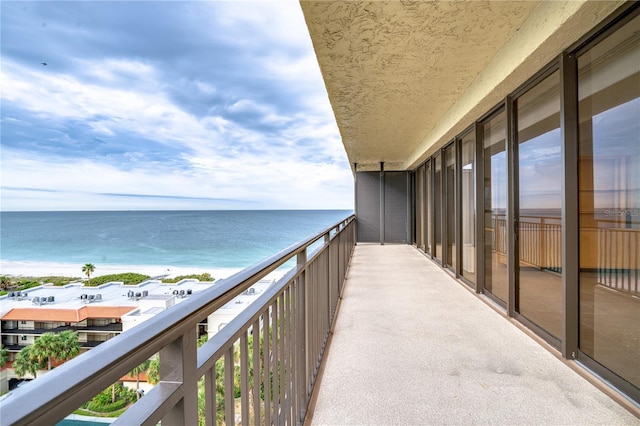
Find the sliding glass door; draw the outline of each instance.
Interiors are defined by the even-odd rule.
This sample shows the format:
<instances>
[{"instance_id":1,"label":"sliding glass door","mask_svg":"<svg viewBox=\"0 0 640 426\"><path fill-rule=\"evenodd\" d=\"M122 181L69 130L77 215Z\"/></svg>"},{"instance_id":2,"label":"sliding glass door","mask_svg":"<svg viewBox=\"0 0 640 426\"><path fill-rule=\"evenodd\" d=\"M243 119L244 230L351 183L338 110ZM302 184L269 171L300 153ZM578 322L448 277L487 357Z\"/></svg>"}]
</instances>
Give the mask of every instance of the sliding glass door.
<instances>
[{"instance_id":1,"label":"sliding glass door","mask_svg":"<svg viewBox=\"0 0 640 426\"><path fill-rule=\"evenodd\" d=\"M507 241L507 165L505 112L503 110L482 124L483 138L484 184L484 290L506 303L508 299Z\"/></svg>"},{"instance_id":2,"label":"sliding glass door","mask_svg":"<svg viewBox=\"0 0 640 426\"><path fill-rule=\"evenodd\" d=\"M443 256L443 250L442 241L443 237L442 212L442 185L443 181L442 164L442 156L439 154L434 157L434 183L433 187L434 195L434 230L435 258L442 262Z\"/></svg>"},{"instance_id":3,"label":"sliding glass door","mask_svg":"<svg viewBox=\"0 0 640 426\"><path fill-rule=\"evenodd\" d=\"M579 345L582 352L628 382L632 392L640 396L640 39L639 35L640 17L636 17L621 29L592 48L578 58L579 126L579 165L580 289L580 324Z\"/></svg>"},{"instance_id":4,"label":"sliding glass door","mask_svg":"<svg viewBox=\"0 0 640 426\"><path fill-rule=\"evenodd\" d=\"M451 269L455 271L456 267L456 220L457 216L456 207L456 157L455 142L444 149L445 161L445 190L443 195L446 214L444 217L446 225L446 265Z\"/></svg>"},{"instance_id":5,"label":"sliding glass door","mask_svg":"<svg viewBox=\"0 0 640 426\"><path fill-rule=\"evenodd\" d=\"M559 71L556 71L519 97L515 102L517 125L518 161L518 190L519 210L517 215L519 256L517 283L517 311L560 341L562 334L562 228L561 224L563 167L560 119Z\"/></svg>"},{"instance_id":6,"label":"sliding glass door","mask_svg":"<svg viewBox=\"0 0 640 426\"><path fill-rule=\"evenodd\" d=\"M462 246L461 273L464 278L472 283L476 284L476 216L475 177L476 170L475 157L475 132L470 132L461 137L461 189L462 193L461 202L461 230Z\"/></svg>"}]
</instances>

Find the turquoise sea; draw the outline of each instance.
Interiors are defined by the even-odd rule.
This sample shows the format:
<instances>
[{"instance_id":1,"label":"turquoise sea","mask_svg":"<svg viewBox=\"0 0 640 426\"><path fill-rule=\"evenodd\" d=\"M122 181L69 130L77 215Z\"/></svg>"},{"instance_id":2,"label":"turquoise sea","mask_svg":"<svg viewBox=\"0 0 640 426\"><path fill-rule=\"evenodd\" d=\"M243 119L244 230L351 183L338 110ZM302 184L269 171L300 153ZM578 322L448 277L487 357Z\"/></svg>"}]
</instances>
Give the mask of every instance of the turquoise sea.
<instances>
[{"instance_id":1,"label":"turquoise sea","mask_svg":"<svg viewBox=\"0 0 640 426\"><path fill-rule=\"evenodd\" d=\"M72 212L0 212L0 256L1 260L17 261L121 265L167 265L204 268L245 268L344 219L353 212L346 210L294 210L280 211L268 210L252 211L94 211Z\"/></svg>"}]
</instances>

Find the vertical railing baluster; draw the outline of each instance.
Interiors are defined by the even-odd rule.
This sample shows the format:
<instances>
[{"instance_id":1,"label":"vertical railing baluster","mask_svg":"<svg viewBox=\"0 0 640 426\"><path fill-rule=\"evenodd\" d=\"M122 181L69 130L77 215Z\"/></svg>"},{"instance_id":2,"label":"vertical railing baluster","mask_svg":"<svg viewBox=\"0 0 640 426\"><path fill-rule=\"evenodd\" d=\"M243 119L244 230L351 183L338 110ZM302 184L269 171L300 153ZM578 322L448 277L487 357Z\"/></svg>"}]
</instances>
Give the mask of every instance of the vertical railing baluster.
<instances>
[{"instance_id":1,"label":"vertical railing baluster","mask_svg":"<svg viewBox=\"0 0 640 426\"><path fill-rule=\"evenodd\" d=\"M289 374L288 387L290 411L290 421L295 423L297 418L297 409L295 375L296 358L295 357L296 340L295 327L295 291L291 282L288 287L289 291L289 334L290 338L289 355Z\"/></svg>"},{"instance_id":2,"label":"vertical railing baluster","mask_svg":"<svg viewBox=\"0 0 640 426\"><path fill-rule=\"evenodd\" d=\"M249 394L249 370L248 355L249 351L248 344L248 332L246 329L240 337L240 356L241 390L240 394L241 400L241 420L242 424L250 424L249 417L249 403L250 399Z\"/></svg>"},{"instance_id":3,"label":"vertical railing baluster","mask_svg":"<svg viewBox=\"0 0 640 426\"><path fill-rule=\"evenodd\" d=\"M253 379L252 393L253 401L254 424L262 424L261 417L261 391L260 382L261 384L260 375L261 371L260 366L261 362L260 353L260 318L254 322L252 329L252 343L253 355L252 359Z\"/></svg>"},{"instance_id":4,"label":"vertical railing baluster","mask_svg":"<svg viewBox=\"0 0 640 426\"><path fill-rule=\"evenodd\" d=\"M289 288L285 287L283 294L283 319L284 317L283 325L285 338L283 344L284 353L283 354L283 396L283 407L282 409L283 417L282 424L290 424L290 410L291 406L290 402L290 353L291 349L290 330L290 312L289 307L290 301L289 299L290 295Z\"/></svg>"},{"instance_id":5,"label":"vertical railing baluster","mask_svg":"<svg viewBox=\"0 0 640 426\"><path fill-rule=\"evenodd\" d=\"M204 376L205 383L204 387L205 391L204 393L205 401L205 426L216 426L216 391L217 387L216 384L215 367L212 368L207 370Z\"/></svg>"},{"instance_id":6,"label":"vertical railing baluster","mask_svg":"<svg viewBox=\"0 0 640 426\"><path fill-rule=\"evenodd\" d=\"M235 395L234 372L234 345L231 345L224 355L224 371L225 379L224 377L225 401L225 423L228 425L235 425Z\"/></svg>"},{"instance_id":7,"label":"vertical railing baluster","mask_svg":"<svg viewBox=\"0 0 640 426\"><path fill-rule=\"evenodd\" d=\"M279 425L278 416L278 411L280 402L279 399L279 352L278 313L278 307L279 303L277 298L272 305L272 328L271 332L272 346L272 360L271 371L272 386L271 415L272 421Z\"/></svg>"},{"instance_id":8,"label":"vertical railing baluster","mask_svg":"<svg viewBox=\"0 0 640 426\"><path fill-rule=\"evenodd\" d=\"M293 423L299 423L298 412L298 359L297 357L298 341L297 325L298 321L298 314L296 301L298 296L298 288L294 279L289 285L290 295L290 303L291 321L289 324L290 328L291 344L289 347L289 358L291 361L291 365L289 381L289 393L291 396L291 418Z\"/></svg>"},{"instance_id":9,"label":"vertical railing baluster","mask_svg":"<svg viewBox=\"0 0 640 426\"><path fill-rule=\"evenodd\" d=\"M262 316L263 332L263 373L264 395L263 394L264 402L264 425L271 425L271 367L271 349L270 338L271 322L270 318L273 305L269 305Z\"/></svg>"},{"instance_id":10,"label":"vertical railing baluster","mask_svg":"<svg viewBox=\"0 0 640 426\"><path fill-rule=\"evenodd\" d=\"M298 410L296 414L298 416L297 423L302 424L306 415L306 409L308 401L307 396L307 345L306 341L307 337L306 326L306 305L305 307L306 282L307 270L305 269L298 275L296 288L297 288L295 301L296 305L297 349L296 353L297 359L296 365ZM305 268L307 263L306 250L297 255L297 269Z\"/></svg>"},{"instance_id":11,"label":"vertical railing baluster","mask_svg":"<svg viewBox=\"0 0 640 426\"><path fill-rule=\"evenodd\" d=\"M311 361L313 357L313 340L314 336L313 329L313 305L312 301L314 296L313 293L313 279L310 265L307 265L305 280L306 291L304 303L305 303L306 315L306 321L305 325L306 331L306 345L307 349L306 358L306 369L307 391L307 395L310 395L313 385L312 377L313 371L312 363Z\"/></svg>"},{"instance_id":12,"label":"vertical railing baluster","mask_svg":"<svg viewBox=\"0 0 640 426\"><path fill-rule=\"evenodd\" d=\"M319 310L317 300L318 302L318 294L317 271L317 263L313 262L311 266L310 283L312 288L313 300L312 298L313 303L311 309L312 313L312 331L313 335L312 344L312 364L313 380L315 383L316 367L317 352L318 330L318 312Z\"/></svg>"},{"instance_id":13,"label":"vertical railing baluster","mask_svg":"<svg viewBox=\"0 0 640 426\"><path fill-rule=\"evenodd\" d=\"M293 323L293 315L292 304L293 288L291 283L289 283L286 288L287 298L286 296L287 303L285 311L286 311L287 323L287 335L289 339L287 350L287 391L287 420L290 425L295 417L295 389L294 382L295 378L293 357L294 353L295 339Z\"/></svg>"},{"instance_id":14,"label":"vertical railing baluster","mask_svg":"<svg viewBox=\"0 0 640 426\"><path fill-rule=\"evenodd\" d=\"M602 266L602 257L603 259L602 250L602 238L601 231L597 229L596 234L596 241L597 239L596 248L596 282L600 284L604 283L603 271Z\"/></svg>"},{"instance_id":15,"label":"vertical railing baluster","mask_svg":"<svg viewBox=\"0 0 640 426\"><path fill-rule=\"evenodd\" d=\"M279 356L278 360L279 372L279 384L278 388L279 392L278 417L278 423L283 424L284 407L286 407L285 400L286 378L286 341L287 337L285 334L285 329L286 319L284 313L284 293L282 293L279 298L279 304L278 302L279 312L278 330L279 332Z\"/></svg>"}]
</instances>

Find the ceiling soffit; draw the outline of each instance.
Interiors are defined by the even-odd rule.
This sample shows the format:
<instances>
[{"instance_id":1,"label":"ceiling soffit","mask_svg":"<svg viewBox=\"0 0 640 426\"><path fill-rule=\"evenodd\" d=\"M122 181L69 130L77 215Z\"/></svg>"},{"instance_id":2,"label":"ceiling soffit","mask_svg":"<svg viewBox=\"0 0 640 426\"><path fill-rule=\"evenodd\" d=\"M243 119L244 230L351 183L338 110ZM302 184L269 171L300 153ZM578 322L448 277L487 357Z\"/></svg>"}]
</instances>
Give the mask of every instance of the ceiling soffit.
<instances>
[{"instance_id":1,"label":"ceiling soffit","mask_svg":"<svg viewBox=\"0 0 640 426\"><path fill-rule=\"evenodd\" d=\"M381 162L402 164L521 25L539 3L532 1L407 2L301 1L302 7L344 145L351 163L368 164Z\"/></svg>"}]
</instances>

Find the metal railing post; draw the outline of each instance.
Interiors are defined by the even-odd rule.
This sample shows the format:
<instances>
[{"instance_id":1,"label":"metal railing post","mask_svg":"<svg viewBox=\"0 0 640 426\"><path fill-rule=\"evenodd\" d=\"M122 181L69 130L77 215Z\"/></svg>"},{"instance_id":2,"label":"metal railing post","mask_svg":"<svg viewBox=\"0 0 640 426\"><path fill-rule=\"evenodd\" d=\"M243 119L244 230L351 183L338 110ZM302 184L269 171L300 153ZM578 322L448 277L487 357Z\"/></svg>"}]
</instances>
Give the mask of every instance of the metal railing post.
<instances>
[{"instance_id":1,"label":"metal railing post","mask_svg":"<svg viewBox=\"0 0 640 426\"><path fill-rule=\"evenodd\" d=\"M302 271L297 279L298 283L298 287L296 305L297 318L296 327L296 340L297 344L296 359L296 368L295 368L297 404L299 408L298 418L296 420L296 424L302 424L305 418L308 404L308 388L307 379L308 375L307 356L306 315L306 272L307 256L306 249L297 255L297 268Z\"/></svg>"}]
</instances>

